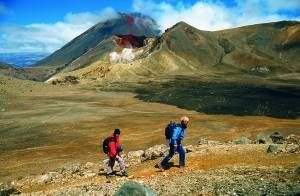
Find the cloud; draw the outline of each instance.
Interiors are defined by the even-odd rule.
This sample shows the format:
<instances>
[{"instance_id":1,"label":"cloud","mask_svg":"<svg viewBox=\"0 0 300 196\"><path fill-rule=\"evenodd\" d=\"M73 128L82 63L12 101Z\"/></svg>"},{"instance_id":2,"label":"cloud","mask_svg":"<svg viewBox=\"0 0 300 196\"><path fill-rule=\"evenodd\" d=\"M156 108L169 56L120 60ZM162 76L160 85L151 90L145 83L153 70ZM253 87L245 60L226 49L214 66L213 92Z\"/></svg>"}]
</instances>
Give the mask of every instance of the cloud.
<instances>
[{"instance_id":1,"label":"cloud","mask_svg":"<svg viewBox=\"0 0 300 196\"><path fill-rule=\"evenodd\" d=\"M70 13L66 14L64 20L51 24L45 24L39 23L22 26L15 25L9 24L0 24L0 52L4 53L13 52L48 52L46 53L52 52L60 48L65 44L88 29L94 25L98 22L104 21L110 18L118 17L118 13L111 8L106 8L100 12L94 13L90 12L78 13Z\"/></svg>"},{"instance_id":2,"label":"cloud","mask_svg":"<svg viewBox=\"0 0 300 196\"><path fill-rule=\"evenodd\" d=\"M231 26L229 18L230 17L228 9L221 5L207 2L197 2L191 6L186 6L181 2L172 5L166 2L162 2L158 4L151 0L147 1L141 0L134 0L134 5L133 7L136 12L141 10L145 11L157 20L157 23L164 29L168 28L180 21L183 21L200 29L209 30L213 30L227 28Z\"/></svg>"},{"instance_id":3,"label":"cloud","mask_svg":"<svg viewBox=\"0 0 300 196\"><path fill-rule=\"evenodd\" d=\"M295 20L300 21L300 0L253 0L249 1L241 0L233 0L233 3L228 7L224 2L226 1L214 0L199 0L192 3L187 3L188 1L165 0L161 1L155 0L132 0L132 11L139 12L150 16L155 19L163 31L180 21L184 21L189 24L199 29L210 31L236 27L253 24L283 20ZM6 24L0 21L0 52L53 52L100 21L104 21L110 18L118 17L118 13L112 8L108 7L98 12L67 13L62 20L51 24L31 24L24 26L19 26L11 24ZM9 14L10 11L4 4L0 2L0 15Z\"/></svg>"},{"instance_id":4,"label":"cloud","mask_svg":"<svg viewBox=\"0 0 300 196\"><path fill-rule=\"evenodd\" d=\"M282 20L300 20L300 5L299 1L292 0L288 1L282 0L254 0L250 1L236 0L237 6L232 9L232 19L234 26L239 26L258 23L271 22ZM295 11L299 14L294 15Z\"/></svg>"},{"instance_id":5,"label":"cloud","mask_svg":"<svg viewBox=\"0 0 300 196\"><path fill-rule=\"evenodd\" d=\"M300 7L300 1L298 0L268 0L266 1L267 7L266 7L270 12L287 11L298 12L299 15Z\"/></svg>"},{"instance_id":6,"label":"cloud","mask_svg":"<svg viewBox=\"0 0 300 196\"><path fill-rule=\"evenodd\" d=\"M65 20L67 23L74 24L83 24L89 22L87 23L95 24L98 22L107 20L113 18L115 18L119 16L118 13L112 8L108 7L103 10L99 12L93 13L89 12L77 13L69 13L65 16Z\"/></svg>"},{"instance_id":7,"label":"cloud","mask_svg":"<svg viewBox=\"0 0 300 196\"><path fill-rule=\"evenodd\" d=\"M201 1L197 1L193 4L186 5L184 1L180 1L169 3L171 1L163 1L158 3L153 0L133 0L133 7L134 11L140 12L140 11L153 17L161 27L163 30L170 27L180 21L183 21L201 30L210 30L210 31L236 27L253 24L283 20L300 20L299 0L291 0L287 1L283 0L254 0L248 1L240 0L236 0L234 4L229 7L225 5L222 1L215 1L211 0ZM299 13L295 16L289 13Z\"/></svg>"}]
</instances>

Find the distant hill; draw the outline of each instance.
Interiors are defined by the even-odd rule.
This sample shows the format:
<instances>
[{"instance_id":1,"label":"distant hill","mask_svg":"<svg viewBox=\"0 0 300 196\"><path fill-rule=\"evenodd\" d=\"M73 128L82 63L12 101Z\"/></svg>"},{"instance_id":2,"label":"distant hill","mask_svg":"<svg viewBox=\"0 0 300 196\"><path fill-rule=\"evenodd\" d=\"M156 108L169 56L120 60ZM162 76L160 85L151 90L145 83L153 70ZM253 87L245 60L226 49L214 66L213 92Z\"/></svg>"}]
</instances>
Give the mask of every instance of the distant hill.
<instances>
[{"instance_id":1,"label":"distant hill","mask_svg":"<svg viewBox=\"0 0 300 196\"><path fill-rule=\"evenodd\" d=\"M58 84L70 83L75 84L87 84L110 90L132 90L136 93L138 98L142 100L169 104L188 109L211 114L262 115L283 118L298 118L300 113L300 93L299 89L300 77L300 41L300 23L293 21L278 22L254 25L212 32L199 30L183 22L178 23L168 29L159 37L135 36L131 34L125 35L113 35L92 49L91 55L101 51L102 57L97 59L89 57L89 52L75 60L79 66L80 62L91 61L82 68L78 67L74 68L75 63L69 65L49 79L47 83ZM110 46L110 50L104 51L106 47Z\"/></svg>"},{"instance_id":2,"label":"distant hill","mask_svg":"<svg viewBox=\"0 0 300 196\"><path fill-rule=\"evenodd\" d=\"M13 66L13 65L2 62L0 62L0 74L3 74L4 75L13 77L23 79L27 79L29 77L24 69L18 69L14 67L16 66Z\"/></svg>"},{"instance_id":3,"label":"distant hill","mask_svg":"<svg viewBox=\"0 0 300 196\"><path fill-rule=\"evenodd\" d=\"M82 34L72 40L60 49L56 51L47 57L38 62L33 65L33 67L37 67L43 70L44 73L47 68L47 76L49 77L65 69L69 70L68 71L85 67L89 65L93 62L101 58L113 49L113 45L110 38L114 35L123 35L130 34L138 36L155 36L159 35L160 31L157 25L154 20L149 17L143 15L138 13L127 14L119 13L119 17L105 21L106 22L101 22L92 27ZM46 78L41 77L37 80L45 80Z\"/></svg>"},{"instance_id":4,"label":"distant hill","mask_svg":"<svg viewBox=\"0 0 300 196\"><path fill-rule=\"evenodd\" d=\"M10 64L16 67L17 68L22 68L30 66L33 64L49 55L49 53L28 52L27 52L16 52L12 53L0 53L0 62L4 62L8 64Z\"/></svg>"},{"instance_id":5,"label":"distant hill","mask_svg":"<svg viewBox=\"0 0 300 196\"><path fill-rule=\"evenodd\" d=\"M169 28L160 36L155 20L141 14L124 14L120 13L118 18L108 20L97 24L65 45L60 49L25 70L28 74L22 78L44 81L50 78L63 82L66 76L70 75L80 78L81 82L101 83L105 82L146 80L150 77L166 77L178 75L183 75L196 77L204 75L219 75L222 79L227 74L247 74L261 76L275 76L287 74L297 78L300 70L300 22L296 21L284 21L253 25L213 32L199 30L183 22L180 22Z\"/></svg>"},{"instance_id":6,"label":"distant hill","mask_svg":"<svg viewBox=\"0 0 300 196\"><path fill-rule=\"evenodd\" d=\"M284 22L261 24L214 32L202 31L195 28L185 23L180 22L165 32L159 40L160 43L156 46L156 50L149 61L159 63L171 67L176 72L180 74L208 72L213 72L218 73L218 71L224 72L233 71L238 73L241 72L270 74L283 73L292 73L300 71L300 56L298 55L300 51L300 22Z\"/></svg>"},{"instance_id":7,"label":"distant hill","mask_svg":"<svg viewBox=\"0 0 300 196\"><path fill-rule=\"evenodd\" d=\"M146 80L150 77L167 77L177 75L183 75L197 77L201 75L219 75L223 77L227 74L247 74L261 76L270 76L299 73L300 69L299 42L300 44L300 23L295 21L285 21L270 23L253 25L213 32L199 30L183 22L180 22L166 30L160 37L148 36L155 34L154 31L140 35L121 33L122 29L127 29L125 24L127 15L122 15L122 23L119 19L99 24L73 40L65 46L37 64L38 67L42 67L55 68L52 74L55 79L63 78L68 75L72 75L81 79L83 83L96 81L101 82ZM110 35L104 36L103 32L107 32L107 24L111 27L116 25L120 27ZM95 32L101 32L97 34L100 38L94 38L95 42L90 41L96 34ZM83 46L90 49L84 51L78 52ZM64 57L62 62L59 56ZM67 59L74 59L68 62Z\"/></svg>"}]
</instances>

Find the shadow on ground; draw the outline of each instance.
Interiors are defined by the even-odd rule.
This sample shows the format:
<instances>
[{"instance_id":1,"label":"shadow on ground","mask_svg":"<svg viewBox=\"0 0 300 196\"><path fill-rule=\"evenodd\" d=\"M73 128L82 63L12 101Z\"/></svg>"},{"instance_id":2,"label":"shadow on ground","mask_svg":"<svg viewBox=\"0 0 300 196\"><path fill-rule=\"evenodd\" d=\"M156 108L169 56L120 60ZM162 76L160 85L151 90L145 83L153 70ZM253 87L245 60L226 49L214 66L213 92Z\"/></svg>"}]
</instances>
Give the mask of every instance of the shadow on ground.
<instances>
[{"instance_id":1,"label":"shadow on ground","mask_svg":"<svg viewBox=\"0 0 300 196\"><path fill-rule=\"evenodd\" d=\"M144 101L163 103L177 106L181 108L203 112L207 114L229 114L241 116L266 116L278 118L295 119L300 116L300 87L293 87L289 86L283 87L269 87L265 85L258 85L233 83L207 82L184 78L177 78L171 81L163 83L148 83L146 87L141 87L136 90L137 95L136 97Z\"/></svg>"}]
</instances>

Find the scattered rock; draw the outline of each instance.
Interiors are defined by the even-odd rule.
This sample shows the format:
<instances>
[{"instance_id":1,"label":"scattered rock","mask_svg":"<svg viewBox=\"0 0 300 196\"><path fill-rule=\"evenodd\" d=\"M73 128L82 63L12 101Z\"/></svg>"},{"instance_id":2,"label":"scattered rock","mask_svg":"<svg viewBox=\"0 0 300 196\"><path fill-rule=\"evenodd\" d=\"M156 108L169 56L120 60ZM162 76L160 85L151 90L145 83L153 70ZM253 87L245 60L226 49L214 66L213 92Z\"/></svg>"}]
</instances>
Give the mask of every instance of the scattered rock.
<instances>
[{"instance_id":1,"label":"scattered rock","mask_svg":"<svg viewBox=\"0 0 300 196\"><path fill-rule=\"evenodd\" d=\"M264 137L262 137L258 139L257 142L259 144L266 144L267 143L267 139Z\"/></svg>"},{"instance_id":2,"label":"scattered rock","mask_svg":"<svg viewBox=\"0 0 300 196\"><path fill-rule=\"evenodd\" d=\"M83 172L82 175L84 178L89 178L97 176L97 174L96 173L88 172Z\"/></svg>"},{"instance_id":3,"label":"scattered rock","mask_svg":"<svg viewBox=\"0 0 300 196\"><path fill-rule=\"evenodd\" d=\"M185 146L186 153L189 153L195 151L194 147L191 145L187 146Z\"/></svg>"},{"instance_id":4,"label":"scattered rock","mask_svg":"<svg viewBox=\"0 0 300 196\"><path fill-rule=\"evenodd\" d=\"M213 140L208 140L208 145L213 146L223 144L219 141Z\"/></svg>"},{"instance_id":5,"label":"scattered rock","mask_svg":"<svg viewBox=\"0 0 300 196\"><path fill-rule=\"evenodd\" d=\"M58 172L49 172L48 175L51 176L52 179L62 177L62 174Z\"/></svg>"},{"instance_id":6,"label":"scattered rock","mask_svg":"<svg viewBox=\"0 0 300 196\"><path fill-rule=\"evenodd\" d=\"M21 192L14 188L8 188L10 189L5 189L0 191L0 195L2 196L17 195L21 194Z\"/></svg>"},{"instance_id":7,"label":"scattered rock","mask_svg":"<svg viewBox=\"0 0 300 196\"><path fill-rule=\"evenodd\" d=\"M270 135L271 140L272 138L273 143L278 144L282 144L283 142L283 136L278 132L274 132L274 133Z\"/></svg>"},{"instance_id":8,"label":"scattered rock","mask_svg":"<svg viewBox=\"0 0 300 196\"><path fill-rule=\"evenodd\" d=\"M206 137L201 137L199 141L198 140L198 145L203 145L208 144L208 141Z\"/></svg>"},{"instance_id":9,"label":"scattered rock","mask_svg":"<svg viewBox=\"0 0 300 196\"><path fill-rule=\"evenodd\" d=\"M299 174L300 174L300 166L298 166L295 170L296 173Z\"/></svg>"},{"instance_id":10,"label":"scattered rock","mask_svg":"<svg viewBox=\"0 0 300 196\"><path fill-rule=\"evenodd\" d=\"M118 196L128 195L133 196L156 196L156 193L152 190L146 187L141 184L136 182L130 181L131 182L126 182L117 192L115 195Z\"/></svg>"},{"instance_id":11,"label":"scattered rock","mask_svg":"<svg viewBox=\"0 0 300 196\"><path fill-rule=\"evenodd\" d=\"M288 153L295 153L300 151L300 149L299 145L295 144L288 144L288 146L287 144L285 148Z\"/></svg>"},{"instance_id":12,"label":"scattered rock","mask_svg":"<svg viewBox=\"0 0 300 196\"><path fill-rule=\"evenodd\" d=\"M159 145L156 145L145 150L145 158L146 160L150 160L155 158L164 156L168 153L169 149L167 145L163 144Z\"/></svg>"},{"instance_id":13,"label":"scattered rock","mask_svg":"<svg viewBox=\"0 0 300 196\"><path fill-rule=\"evenodd\" d=\"M258 66L252 68L249 70L253 72L264 73L269 73L271 71L269 67L265 66L262 66L258 65Z\"/></svg>"},{"instance_id":14,"label":"scattered rock","mask_svg":"<svg viewBox=\"0 0 300 196\"><path fill-rule=\"evenodd\" d=\"M262 138L258 140L258 143L261 144L266 144L266 140L263 138Z\"/></svg>"},{"instance_id":15,"label":"scattered rock","mask_svg":"<svg viewBox=\"0 0 300 196\"><path fill-rule=\"evenodd\" d=\"M50 183L52 180L52 176L48 174L45 174L41 176L37 179L37 183Z\"/></svg>"},{"instance_id":16,"label":"scattered rock","mask_svg":"<svg viewBox=\"0 0 300 196\"><path fill-rule=\"evenodd\" d=\"M23 191L23 187L29 190L33 186L50 187L38 192L28 193L28 195L173 195L175 191L177 195L246 195L250 193L254 195L298 195L300 188L299 180L300 167L294 168L288 168L272 166L268 167L250 166L240 166L205 169L189 169L182 170L173 165L174 169L166 170L154 175L150 175L122 177L117 176L107 179L102 175L97 175L99 168L99 164L88 162L82 165L74 164L63 167L62 172L51 172L38 176L27 176L12 183L8 187L0 183L1 190L0 195L20 194L19 190ZM225 148L231 148L233 144L229 145L225 144L224 146L199 146L194 147L190 145L184 147L192 153L188 156L198 156L197 152L209 149L213 151ZM167 145L157 145L145 150L145 157L148 151L149 158L160 155L168 151ZM294 149L299 145L293 144L286 145L269 145L267 152L280 152L280 148ZM143 157L142 151L133 151L129 157L136 159L135 157ZM248 146L242 145L237 145L238 149L244 148L249 150L256 146L253 144ZM213 141L213 145L220 144L220 142ZM256 145L261 149L262 145ZM295 156L291 154L287 156Z\"/></svg>"},{"instance_id":17,"label":"scattered rock","mask_svg":"<svg viewBox=\"0 0 300 196\"><path fill-rule=\"evenodd\" d=\"M278 151L278 146L276 145L269 145L268 150L267 148L267 153L273 153Z\"/></svg>"},{"instance_id":18,"label":"scattered rock","mask_svg":"<svg viewBox=\"0 0 300 196\"><path fill-rule=\"evenodd\" d=\"M78 164L74 164L70 165L64 167L63 170L65 172L71 172L72 174L80 171L81 167L80 164L76 163Z\"/></svg>"},{"instance_id":19,"label":"scattered rock","mask_svg":"<svg viewBox=\"0 0 300 196\"><path fill-rule=\"evenodd\" d=\"M91 168L95 166L95 164L90 162L88 162L83 166L86 170L87 169Z\"/></svg>"},{"instance_id":20,"label":"scattered rock","mask_svg":"<svg viewBox=\"0 0 300 196\"><path fill-rule=\"evenodd\" d=\"M232 142L234 142L234 144L251 144L252 142L253 141L248 138L244 136L242 136L240 137Z\"/></svg>"},{"instance_id":21,"label":"scattered rock","mask_svg":"<svg viewBox=\"0 0 300 196\"><path fill-rule=\"evenodd\" d=\"M292 144L296 144L300 145L300 136L298 135L290 134L292 135L287 136L285 139L286 142Z\"/></svg>"},{"instance_id":22,"label":"scattered rock","mask_svg":"<svg viewBox=\"0 0 300 196\"><path fill-rule=\"evenodd\" d=\"M132 151L128 152L128 159L139 158L140 158L144 155L144 151L143 150L139 150L137 151Z\"/></svg>"}]
</instances>

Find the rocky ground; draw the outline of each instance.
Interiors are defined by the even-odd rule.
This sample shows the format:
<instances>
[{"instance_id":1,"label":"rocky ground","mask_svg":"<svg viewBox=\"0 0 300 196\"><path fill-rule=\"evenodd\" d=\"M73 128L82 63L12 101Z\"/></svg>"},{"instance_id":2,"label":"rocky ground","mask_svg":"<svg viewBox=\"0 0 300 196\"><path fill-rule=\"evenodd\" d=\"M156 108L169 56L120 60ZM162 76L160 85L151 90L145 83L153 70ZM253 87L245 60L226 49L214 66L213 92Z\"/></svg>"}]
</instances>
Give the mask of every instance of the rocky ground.
<instances>
[{"instance_id":1,"label":"rocky ground","mask_svg":"<svg viewBox=\"0 0 300 196\"><path fill-rule=\"evenodd\" d=\"M255 117L242 117L223 115L214 116L183 110L176 107L161 104L141 102L128 93L99 92L70 87L66 88L36 84L30 82L12 80L7 78L0 78L0 130L1 134L0 143L0 195L112 195L125 188L126 193L130 192L130 187L158 195L295 195L300 194L300 176L299 135L290 135L299 133L299 120L277 119L259 116ZM165 171L161 171L155 166L168 151L168 147L164 145L152 145L163 143L162 128L171 119L176 119L183 114L187 114L192 120L184 144L187 151L187 167L183 169L178 168L178 155L175 156L170 165ZM105 137L117 125L123 130L122 143L127 151L124 158L128 169L129 177L116 176L108 179L105 175L105 155L98 150L99 141ZM283 134L273 134L271 139L268 134L277 131ZM145 140L145 132L150 130L152 130ZM271 141L272 138L280 141Z\"/></svg>"},{"instance_id":2,"label":"rocky ground","mask_svg":"<svg viewBox=\"0 0 300 196\"><path fill-rule=\"evenodd\" d=\"M196 147L191 145L185 147L187 154L187 167L183 168L178 168L178 154L173 158L168 167L162 171L155 167L156 163L167 153L168 149L167 145L156 145L145 150L131 151L123 155L127 165L127 169L129 177L120 176L116 164L116 176L107 178L105 174L105 166L106 160L96 163L88 162L84 164L77 164L67 165L54 171L32 176L28 176L5 183L1 183L1 195L91 195L125 195L133 195L132 189L134 189L136 195L240 195L300 195L300 175L299 136L295 135L291 135L281 140L270 142L264 140L256 141L252 141L242 136L239 140L224 143L202 139ZM280 135L274 135L280 139Z\"/></svg>"}]
</instances>

